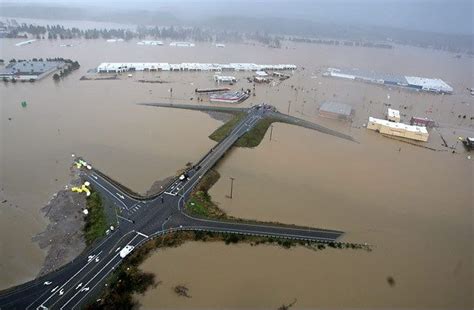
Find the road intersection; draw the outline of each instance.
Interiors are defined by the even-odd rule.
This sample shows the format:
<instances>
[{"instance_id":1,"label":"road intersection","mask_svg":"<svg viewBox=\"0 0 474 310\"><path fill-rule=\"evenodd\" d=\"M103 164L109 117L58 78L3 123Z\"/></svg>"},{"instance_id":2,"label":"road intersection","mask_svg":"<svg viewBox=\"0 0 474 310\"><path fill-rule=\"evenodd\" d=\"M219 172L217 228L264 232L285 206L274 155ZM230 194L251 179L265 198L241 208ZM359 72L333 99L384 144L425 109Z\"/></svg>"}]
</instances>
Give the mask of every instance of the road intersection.
<instances>
[{"instance_id":1,"label":"road intersection","mask_svg":"<svg viewBox=\"0 0 474 310\"><path fill-rule=\"evenodd\" d=\"M152 197L137 197L127 192L117 183L95 169L81 171L81 176L92 184L93 188L116 204L122 210L118 216L119 225L102 240L95 243L84 253L62 268L42 277L0 293L0 309L79 309L100 293L108 277L124 259L118 253L127 245L138 247L157 236L176 231L201 231L272 237L286 239L322 242L335 242L344 232L329 230L265 223L209 219L196 217L186 212L185 205L192 191L206 173L217 163L239 138L251 129L272 110L270 106L260 105L248 109L247 114L222 141L216 145L198 162L184 172L183 177L179 177L160 193Z\"/></svg>"}]
</instances>

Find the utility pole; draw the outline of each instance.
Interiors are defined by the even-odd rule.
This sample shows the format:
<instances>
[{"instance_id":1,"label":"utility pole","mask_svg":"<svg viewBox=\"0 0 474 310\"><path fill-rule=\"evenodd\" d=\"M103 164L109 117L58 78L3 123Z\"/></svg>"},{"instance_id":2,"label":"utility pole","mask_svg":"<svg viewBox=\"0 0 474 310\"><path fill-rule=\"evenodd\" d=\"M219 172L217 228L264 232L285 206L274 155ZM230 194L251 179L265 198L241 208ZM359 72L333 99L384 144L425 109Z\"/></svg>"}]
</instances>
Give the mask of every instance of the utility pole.
<instances>
[{"instance_id":1,"label":"utility pole","mask_svg":"<svg viewBox=\"0 0 474 310\"><path fill-rule=\"evenodd\" d=\"M291 100L289 100L288 103L288 114L287 112L288 116L290 114Z\"/></svg>"},{"instance_id":2,"label":"utility pole","mask_svg":"<svg viewBox=\"0 0 474 310\"><path fill-rule=\"evenodd\" d=\"M232 177L230 177L231 183L230 191L230 195L228 196L227 197L231 199L233 198L233 184L234 178Z\"/></svg>"},{"instance_id":3,"label":"utility pole","mask_svg":"<svg viewBox=\"0 0 474 310\"><path fill-rule=\"evenodd\" d=\"M273 127L273 123L271 126L270 124L270 142L272 139Z\"/></svg>"}]
</instances>

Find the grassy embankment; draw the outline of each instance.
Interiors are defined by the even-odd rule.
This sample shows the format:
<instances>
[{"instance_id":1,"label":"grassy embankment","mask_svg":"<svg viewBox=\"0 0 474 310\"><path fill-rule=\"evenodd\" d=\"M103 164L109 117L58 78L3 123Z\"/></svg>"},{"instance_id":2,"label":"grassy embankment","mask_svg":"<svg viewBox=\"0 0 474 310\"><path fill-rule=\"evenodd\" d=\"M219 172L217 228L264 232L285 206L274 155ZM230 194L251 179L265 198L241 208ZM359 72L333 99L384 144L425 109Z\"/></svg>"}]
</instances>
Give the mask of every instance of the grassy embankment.
<instances>
[{"instance_id":1,"label":"grassy embankment","mask_svg":"<svg viewBox=\"0 0 474 310\"><path fill-rule=\"evenodd\" d=\"M258 146L264 137L270 125L277 120L271 118L264 118L259 121L252 129L236 141L235 146L240 147L246 147L250 148ZM224 139L228 134L237 124L240 121L246 116L246 112L239 112L230 120L214 131L209 137L213 140L218 142Z\"/></svg>"},{"instance_id":2,"label":"grassy embankment","mask_svg":"<svg viewBox=\"0 0 474 310\"><path fill-rule=\"evenodd\" d=\"M189 213L202 217L211 218L216 218L220 219L227 218L227 215L212 201L211 197L208 193L209 189L217 182L220 177L220 175L217 171L212 169L206 173L193 191L190 198L186 204L186 208Z\"/></svg>"},{"instance_id":3,"label":"grassy embankment","mask_svg":"<svg viewBox=\"0 0 474 310\"><path fill-rule=\"evenodd\" d=\"M89 212L85 219L85 224L83 230L86 243L88 245L92 244L96 240L104 236L107 229L108 229L108 225L105 212L100 195L97 191L92 191L91 195L87 199L87 208Z\"/></svg>"}]
</instances>

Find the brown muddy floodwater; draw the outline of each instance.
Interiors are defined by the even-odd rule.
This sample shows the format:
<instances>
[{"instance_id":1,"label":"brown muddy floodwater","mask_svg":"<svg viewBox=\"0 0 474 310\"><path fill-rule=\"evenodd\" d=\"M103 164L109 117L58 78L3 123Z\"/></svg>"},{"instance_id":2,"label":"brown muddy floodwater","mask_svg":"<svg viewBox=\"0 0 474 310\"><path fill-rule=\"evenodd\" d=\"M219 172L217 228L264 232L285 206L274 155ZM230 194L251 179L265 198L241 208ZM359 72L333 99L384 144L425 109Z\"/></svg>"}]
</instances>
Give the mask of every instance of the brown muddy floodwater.
<instances>
[{"instance_id":1,"label":"brown muddy floodwater","mask_svg":"<svg viewBox=\"0 0 474 310\"><path fill-rule=\"evenodd\" d=\"M203 43L194 48L137 46L136 41L115 44L102 41L39 41L27 46L15 47L17 40L1 39L0 58L66 57L80 61L81 69L55 84L50 77L36 83L1 84L0 199L9 201L0 205L0 289L34 278L40 268L45 255L31 240L32 236L43 230L47 224L39 211L55 192L67 184L71 153L82 155L95 166L136 191L145 192L154 181L170 175L190 161L195 161L215 143L206 137L221 124L204 113L137 106L136 102L189 102L195 88L213 86L212 73L135 73L133 77L106 81L78 81L81 76L101 62L125 61L293 63L301 67L290 79L278 85L257 85L256 95L241 105L246 106L264 101L294 115L353 135L360 143L347 142L312 131L282 124L274 124L272 142L268 133L261 145L254 149L234 149L218 167L222 179L210 190L213 198L229 214L240 217L345 230L344 241L373 243L374 251L330 250L315 252L301 248L286 250L270 246L260 246L189 243L179 248L157 252L144 263L143 269L155 272L163 284L139 297L144 308L212 308L245 307L274 308L297 299L296 307L317 308L375 307L380 308L472 308L473 286L472 209L473 163L455 139L473 133L473 99L465 89L474 85L472 58L455 59L451 54L407 47L384 50L297 44L281 49L229 44L222 50ZM386 108L385 103L401 109L404 121L414 115L430 117L442 123L439 131L450 145L456 146L456 155L442 146L439 134L432 130L428 146L441 150L437 152L385 138L362 127L369 115L382 118ZM385 72L441 78L454 87L455 94L447 96L424 94L348 81L322 78L319 69L326 67L356 67ZM354 122L350 124L320 118L317 114L318 105L327 99L352 104L356 110ZM175 296L171 287L185 283L193 298L186 299ZM234 200L226 199L230 176L235 177ZM244 79L248 74L239 72L236 88L252 88ZM166 84L139 84L138 79L155 79L159 76ZM59 43L74 43L72 48L61 48ZM394 277L395 284L392 288L385 279ZM24 99L29 104L25 109L20 104ZM167 90L173 87L173 99Z\"/></svg>"}]
</instances>

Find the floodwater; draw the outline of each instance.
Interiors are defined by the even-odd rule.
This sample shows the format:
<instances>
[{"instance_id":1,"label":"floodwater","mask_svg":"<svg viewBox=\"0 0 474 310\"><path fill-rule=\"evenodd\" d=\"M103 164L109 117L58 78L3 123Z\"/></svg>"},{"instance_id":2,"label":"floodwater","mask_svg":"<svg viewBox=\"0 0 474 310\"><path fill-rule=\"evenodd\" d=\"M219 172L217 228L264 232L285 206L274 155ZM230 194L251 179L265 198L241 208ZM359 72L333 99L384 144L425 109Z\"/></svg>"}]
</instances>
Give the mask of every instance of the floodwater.
<instances>
[{"instance_id":1,"label":"floodwater","mask_svg":"<svg viewBox=\"0 0 474 310\"><path fill-rule=\"evenodd\" d=\"M201 43L195 48L136 46L136 42L110 43L98 40L39 41L27 46L15 47L16 40L1 39L0 58L66 57L80 61L81 69L55 84L50 77L36 83L0 84L1 100L0 197L9 201L0 205L0 287L4 288L33 278L40 268L45 254L30 240L33 235L43 230L47 224L39 210L57 190L67 184L71 153L83 156L95 166L136 191L145 192L153 181L170 175L190 161L195 161L215 143L206 137L221 124L204 113L139 106L136 102L189 102L196 87L211 87L213 73L134 73L134 77L105 81L78 81L81 76L101 62L125 61L294 63L305 68L280 85L257 85L256 94L242 105L264 102L274 104L279 110L353 135L360 143L348 142L312 131L283 124L274 124L271 142L268 133L260 146L254 149L234 149L218 167L222 179L210 190L213 197L228 214L239 217L315 226L347 231L342 240L374 244L374 251L330 250L315 252L300 248L286 250L269 246L258 246L191 243L153 255L142 267L155 273L164 283L139 298L144 308L245 307L274 308L297 299L296 307L327 308L357 307L472 308L472 220L472 163L456 138L472 132L473 99L466 90L474 82L472 58L455 59L452 54L406 47L386 50L296 44L279 50L250 45L228 45L222 50ZM381 118L387 107L385 103L397 108L401 105L405 120L414 115L430 117L442 123L439 131L450 146L456 146L456 155L441 146L442 139L437 132L431 132L429 146L441 150L437 152L385 138L362 127L369 115ZM455 95L439 96L321 77L319 69L326 67L359 67L378 71L441 78L454 87ZM327 99L351 104L356 109L354 123L342 123L317 117L317 107ZM176 297L170 288L183 282L189 287L192 299ZM158 84L137 83L137 79L154 79L158 77L170 83ZM227 199L230 176L235 178L233 200ZM243 78L235 87L252 88ZM387 276L394 277L395 287L388 286ZM62 43L74 43L72 48L58 47ZM20 104L24 99L29 104L25 109Z\"/></svg>"}]
</instances>

